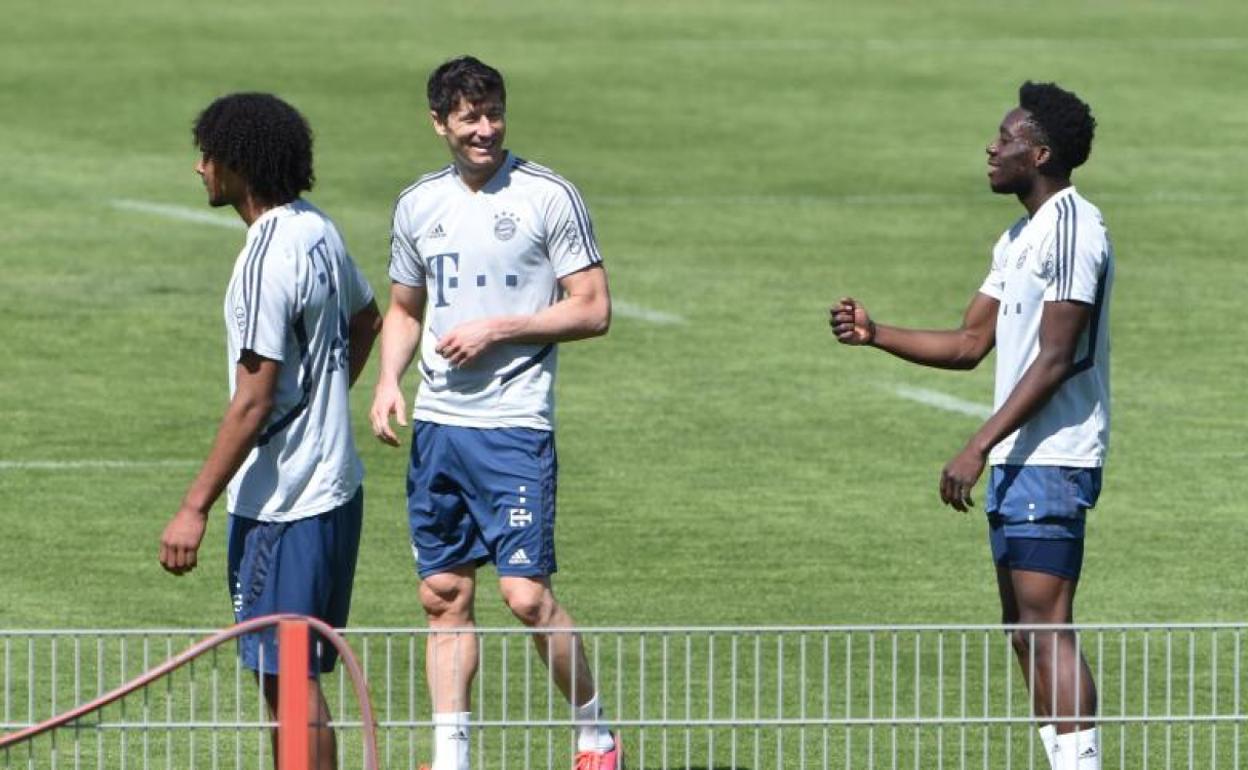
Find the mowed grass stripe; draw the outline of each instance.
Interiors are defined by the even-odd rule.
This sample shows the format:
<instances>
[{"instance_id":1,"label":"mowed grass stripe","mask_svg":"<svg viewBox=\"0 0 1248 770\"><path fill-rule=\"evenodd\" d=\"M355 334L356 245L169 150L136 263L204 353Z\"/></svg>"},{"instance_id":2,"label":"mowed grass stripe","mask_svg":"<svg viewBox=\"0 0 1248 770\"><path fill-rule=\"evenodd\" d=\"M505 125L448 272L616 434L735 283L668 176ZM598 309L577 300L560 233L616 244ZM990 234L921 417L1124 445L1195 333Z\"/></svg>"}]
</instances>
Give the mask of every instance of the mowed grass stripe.
<instances>
[{"instance_id":1,"label":"mowed grass stripe","mask_svg":"<svg viewBox=\"0 0 1248 770\"><path fill-rule=\"evenodd\" d=\"M605 339L568 345L561 354L558 403L560 463L557 590L580 624L993 622L997 605L981 519L944 510L931 482L980 419L893 398L893 383L913 383L978 404L991 394L990 361L971 374L924 373L886 355L838 346L827 331L826 307L844 294L860 298L883 323L949 329L984 276L993 241L1023 210L985 189L982 151L1025 78L1058 80L1090 99L1102 128L1076 184L1104 213L1120 259L1112 307L1114 419L1104 493L1092 516L1077 618L1092 621L1248 618L1248 574L1234 568L1248 479L1210 458L1241 457L1248 413L1243 407L1243 174L1248 70L1243 3L1215 0L1175 7L1057 0L1019 26L1016 9L982 0L926 7L896 0L872 3L549 0L518 4L399 6L374 0L227 7L211 18L151 0L121 0L69 20L50 6L19 2L12 15L0 133L13 183L0 192L8 287L1 457L9 459L203 457L227 399L220 305L242 224L203 205L188 126L210 99L233 90L274 90L307 112L317 139L317 202L336 218L371 283L384 286L393 195L422 172L446 163L446 148L429 129L423 78L442 59L471 51L509 76L509 147L564 174L585 193L603 248L621 318ZM0 553L11 602L0 607L4 626L226 624L223 511L214 512L199 571L178 581L164 579L152 553L190 478L192 467L89 474L13 472L0 477L0 514L11 526ZM352 622L395 627L422 622L405 529L404 452L378 445L366 422L376 362L351 394L356 434L367 471L366 521ZM222 221L207 223L115 207L110 201L174 202ZM482 625L512 624L486 570L478 599ZM634 299L643 311L682 317L686 323L646 323L626 316ZM66 579L64 558L92 580Z\"/></svg>"}]
</instances>

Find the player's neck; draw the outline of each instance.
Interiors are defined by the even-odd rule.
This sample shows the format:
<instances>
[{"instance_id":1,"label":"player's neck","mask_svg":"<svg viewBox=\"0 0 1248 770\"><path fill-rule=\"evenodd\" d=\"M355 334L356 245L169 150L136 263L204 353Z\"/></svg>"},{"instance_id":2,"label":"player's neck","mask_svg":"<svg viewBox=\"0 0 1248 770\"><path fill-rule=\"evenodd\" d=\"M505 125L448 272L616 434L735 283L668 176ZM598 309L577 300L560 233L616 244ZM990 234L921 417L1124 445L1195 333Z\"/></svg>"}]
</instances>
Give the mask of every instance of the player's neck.
<instances>
[{"instance_id":1,"label":"player's neck","mask_svg":"<svg viewBox=\"0 0 1248 770\"><path fill-rule=\"evenodd\" d=\"M249 192L239 200L234 202L233 206L246 225L249 227L261 216L275 206L262 201L257 198Z\"/></svg>"},{"instance_id":2,"label":"player's neck","mask_svg":"<svg viewBox=\"0 0 1248 770\"><path fill-rule=\"evenodd\" d=\"M497 163L485 168L468 168L456 162L456 171L460 179L466 187L474 193L478 192L495 176L506 160L506 155Z\"/></svg>"},{"instance_id":3,"label":"player's neck","mask_svg":"<svg viewBox=\"0 0 1248 770\"><path fill-rule=\"evenodd\" d=\"M1027 211L1029 218L1034 216L1041 206L1054 195L1071 186L1070 178L1058 178L1039 176L1029 191L1018 195L1020 201Z\"/></svg>"}]
</instances>

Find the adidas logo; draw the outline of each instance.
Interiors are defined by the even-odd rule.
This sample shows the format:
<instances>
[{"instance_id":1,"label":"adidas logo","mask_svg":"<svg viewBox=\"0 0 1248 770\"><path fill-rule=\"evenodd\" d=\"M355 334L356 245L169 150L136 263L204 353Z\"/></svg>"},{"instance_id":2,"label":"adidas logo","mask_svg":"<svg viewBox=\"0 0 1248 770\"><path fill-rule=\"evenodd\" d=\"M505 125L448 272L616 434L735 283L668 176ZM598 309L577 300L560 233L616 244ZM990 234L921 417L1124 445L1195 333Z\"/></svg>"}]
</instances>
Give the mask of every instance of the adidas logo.
<instances>
[{"instance_id":1,"label":"adidas logo","mask_svg":"<svg viewBox=\"0 0 1248 770\"><path fill-rule=\"evenodd\" d=\"M1089 746L1083 751L1079 754L1079 759L1089 758L1093 758L1097 756L1097 750L1095 746Z\"/></svg>"},{"instance_id":2,"label":"adidas logo","mask_svg":"<svg viewBox=\"0 0 1248 770\"><path fill-rule=\"evenodd\" d=\"M526 565L531 563L524 549L522 548L515 551L508 560L508 565Z\"/></svg>"},{"instance_id":3,"label":"adidas logo","mask_svg":"<svg viewBox=\"0 0 1248 770\"><path fill-rule=\"evenodd\" d=\"M438 238L442 238L446 236L445 230L439 222L429 233L427 237L431 239Z\"/></svg>"},{"instance_id":4,"label":"adidas logo","mask_svg":"<svg viewBox=\"0 0 1248 770\"><path fill-rule=\"evenodd\" d=\"M469 737L465 730L460 729L455 731L449 736L451 740L460 741L468 741Z\"/></svg>"}]
</instances>

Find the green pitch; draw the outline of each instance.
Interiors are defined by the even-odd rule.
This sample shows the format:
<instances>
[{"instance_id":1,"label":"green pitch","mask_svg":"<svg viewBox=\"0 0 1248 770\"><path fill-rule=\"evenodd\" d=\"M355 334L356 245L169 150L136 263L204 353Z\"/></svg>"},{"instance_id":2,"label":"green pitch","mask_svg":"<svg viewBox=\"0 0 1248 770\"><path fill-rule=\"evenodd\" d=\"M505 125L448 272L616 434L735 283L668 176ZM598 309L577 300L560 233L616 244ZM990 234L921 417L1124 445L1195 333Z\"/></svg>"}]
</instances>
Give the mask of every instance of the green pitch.
<instances>
[{"instance_id":1,"label":"green pitch","mask_svg":"<svg viewBox=\"0 0 1248 770\"><path fill-rule=\"evenodd\" d=\"M883 322L951 327L984 275L992 242L1022 208L987 191L983 149L1025 78L1055 80L1087 98L1101 124L1089 163L1074 178L1105 215L1118 253L1112 311L1114 428L1102 502L1091 515L1078 621L1240 621L1248 619L1248 572L1244 571L1248 348L1245 341L1244 171L1248 164L1248 7L1231 0L1085 3L728 2L228 3L185 8L151 0L66 4L13 0L0 30L0 247L3 251L0 501L0 628L221 626L231 622L224 578L224 511L218 505L197 572L175 580L156 564L158 536L208 447L226 398L221 300L242 231L125 206L127 201L211 214L195 174L189 122L210 99L233 90L273 90L303 109L316 132L317 188L309 197L337 219L357 260L384 299L391 203L407 182L447 161L423 108L423 78L442 59L471 51L509 77L509 147L577 182L593 214L619 309L608 337L563 347L558 398L561 479L556 590L581 624L979 623L998 617L981 513L959 515L939 505L937 475L976 427L976 418L899 398L897 387L924 388L985 405L991 401L992 361L969 375L920 369L879 353L838 347L825 326L828 303L852 292ZM406 454L372 440L365 421L376 366L370 366L352 400L366 468L366 516L352 624L403 627L421 623L402 496ZM482 625L511 624L486 572L478 601Z\"/></svg>"},{"instance_id":2,"label":"green pitch","mask_svg":"<svg viewBox=\"0 0 1248 770\"><path fill-rule=\"evenodd\" d=\"M684 319L662 324L619 313L607 339L565 346L560 375L560 592L583 624L991 622L995 603L981 520L940 508L937 473L973 430L977 419L897 398L896 385L934 389L972 402L990 403L991 363L968 375L922 370L873 352L838 348L825 327L825 306L851 291L882 319L912 325L951 326L983 276L991 241L1022 209L986 190L982 149L1024 77L1056 79L1089 99L1101 123L1092 158L1075 181L1104 211L1118 250L1119 279L1113 304L1114 435L1101 505L1092 513L1080 620L1243 620L1248 614L1242 552L1245 449L1242 211L1248 113L1237 96L1248 83L1248 38L1226 38L1248 15L1237 3L1053 5L1029 14L971 2L937 7L724 3L557 4L399 10L394 4L223 4L193 15L134 0L67 10L21 0L5 13L0 161L8 171L0 200L6 296L0 487L5 627L220 625L230 620L223 585L223 511L216 511L199 572L180 580L162 574L155 560L158 534L207 448L226 397L220 300L242 232L118 207L126 199L206 212L187 127L201 105L230 89L273 89L306 111L317 134L317 202L336 217L371 282L385 292L389 213L396 192L446 159L422 108L424 74L444 57L472 50L510 77L509 146L577 181L592 208L617 301ZM367 520L353 621L404 626L418 620L403 504L404 452L381 447L366 429L372 370L354 394L357 431L367 467ZM13 462L188 460L186 466L12 468ZM504 623L486 582L481 620Z\"/></svg>"}]
</instances>

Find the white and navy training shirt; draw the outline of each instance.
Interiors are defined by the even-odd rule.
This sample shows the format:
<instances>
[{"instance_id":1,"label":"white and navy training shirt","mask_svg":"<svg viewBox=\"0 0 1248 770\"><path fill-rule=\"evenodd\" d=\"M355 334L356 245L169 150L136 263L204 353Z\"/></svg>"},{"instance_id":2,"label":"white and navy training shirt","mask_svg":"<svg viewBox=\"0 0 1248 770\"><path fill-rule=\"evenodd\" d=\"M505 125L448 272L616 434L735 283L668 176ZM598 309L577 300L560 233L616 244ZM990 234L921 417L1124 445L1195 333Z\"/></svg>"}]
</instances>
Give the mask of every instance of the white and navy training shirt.
<instances>
[{"instance_id":1,"label":"white and navy training shirt","mask_svg":"<svg viewBox=\"0 0 1248 770\"><path fill-rule=\"evenodd\" d=\"M1073 371L1044 406L1028 422L991 450L989 464L1056 465L1094 468L1103 465L1107 449L1110 413L1108 308L1114 276L1114 253L1100 211L1070 186L1048 199L1030 219L1024 217L1003 234L994 247L991 270L979 291L1000 301L996 330L996 377L994 409L1000 409L1038 353L1041 315L1045 302L1076 301L1092 306L1091 318L1079 341Z\"/></svg>"},{"instance_id":2,"label":"white and navy training shirt","mask_svg":"<svg viewBox=\"0 0 1248 770\"><path fill-rule=\"evenodd\" d=\"M478 193L468 189L452 166L422 177L399 196L394 213L389 277L398 284L427 289L427 307L419 349L421 384L413 409L413 419L458 426L483 428L524 427L546 430L553 429L553 395L558 351L554 344L507 343L494 346L466 367L452 368L435 350L439 338L461 323L489 316L535 313L559 301L559 279L602 262L587 208L576 188L554 172L509 154L498 171Z\"/></svg>"},{"instance_id":3,"label":"white and navy training shirt","mask_svg":"<svg viewBox=\"0 0 1248 770\"><path fill-rule=\"evenodd\" d=\"M353 441L349 409L349 320L373 299L373 291L347 252L344 242L333 223L312 204L299 200L263 213L248 229L246 245L238 256L224 302L231 396L236 389L236 365L244 349L280 363L274 406L256 444L228 486L228 507L232 514L267 521L289 521L324 513L350 501L363 480L363 469Z\"/></svg>"}]
</instances>

